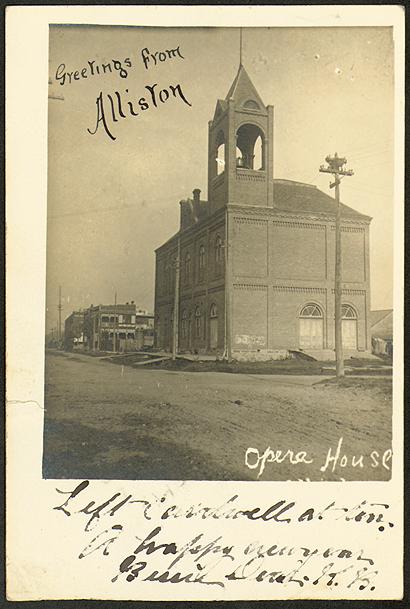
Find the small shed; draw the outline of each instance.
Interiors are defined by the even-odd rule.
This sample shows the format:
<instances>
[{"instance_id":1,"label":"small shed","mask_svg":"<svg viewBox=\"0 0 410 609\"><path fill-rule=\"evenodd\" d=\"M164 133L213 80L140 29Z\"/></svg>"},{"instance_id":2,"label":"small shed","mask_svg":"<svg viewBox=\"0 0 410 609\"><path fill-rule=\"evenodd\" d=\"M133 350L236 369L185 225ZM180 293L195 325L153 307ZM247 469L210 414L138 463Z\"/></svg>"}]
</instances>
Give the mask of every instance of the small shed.
<instances>
[{"instance_id":1,"label":"small shed","mask_svg":"<svg viewBox=\"0 0 410 609\"><path fill-rule=\"evenodd\" d=\"M386 310L379 310L371 311L370 315L371 325L372 349L373 354L391 356L393 355L393 309L388 309Z\"/></svg>"}]
</instances>

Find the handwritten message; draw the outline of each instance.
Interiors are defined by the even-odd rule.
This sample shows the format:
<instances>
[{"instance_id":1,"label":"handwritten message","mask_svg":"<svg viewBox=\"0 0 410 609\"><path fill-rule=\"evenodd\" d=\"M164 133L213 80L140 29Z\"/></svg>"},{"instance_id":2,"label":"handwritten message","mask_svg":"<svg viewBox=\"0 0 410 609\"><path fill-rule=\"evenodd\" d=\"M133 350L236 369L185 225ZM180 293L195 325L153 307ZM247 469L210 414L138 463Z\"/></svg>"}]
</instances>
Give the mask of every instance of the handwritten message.
<instances>
[{"instance_id":1,"label":"handwritten message","mask_svg":"<svg viewBox=\"0 0 410 609\"><path fill-rule=\"evenodd\" d=\"M101 129L113 142L117 139L114 133L116 123L123 119L138 117L141 113L151 109L158 109L164 104L175 99L188 106L192 105L186 96L180 83L161 85L157 83L150 83L145 85L136 95L128 89L106 93L101 90L96 99L96 116L93 126L86 129L90 135L95 135ZM77 81L93 78L103 77L110 74L116 74L123 79L128 78L130 71L138 62L130 56L123 59L113 59L99 64L96 60L88 60L86 65L71 70L62 62L55 71L55 80L62 86L72 85ZM148 47L144 47L137 55L145 70L149 70L163 63L185 59L179 46L174 48L151 51Z\"/></svg>"},{"instance_id":2,"label":"handwritten message","mask_svg":"<svg viewBox=\"0 0 410 609\"><path fill-rule=\"evenodd\" d=\"M103 497L94 495L92 482L85 480L75 486L66 488L61 484L56 490L59 500L52 508L61 513L61 517L75 519L84 545L78 548L78 561L86 561L92 556L108 560L106 576L114 587L120 581L134 585L145 582L225 588L243 582L300 588L321 585L331 588L339 586L360 591L376 589L379 571L376 556L355 543L364 527L379 535L386 533L395 526L389 517L389 504L363 500L356 506L333 501L325 505L304 505L289 499L276 496L262 505L243 505L238 492L230 495L214 506L205 502L187 506L179 503L171 489L151 499L138 497L131 493L119 492ZM296 524L301 530L326 522L326 528L339 521L346 527L346 545L334 547L327 543L327 536L316 536L317 542L309 545L300 542L294 532ZM213 535L205 523L237 521L250 527L255 526L255 538L240 541L228 533ZM175 540L175 520L177 520L183 537ZM264 527L263 537L256 537L261 531L260 524Z\"/></svg>"}]
</instances>

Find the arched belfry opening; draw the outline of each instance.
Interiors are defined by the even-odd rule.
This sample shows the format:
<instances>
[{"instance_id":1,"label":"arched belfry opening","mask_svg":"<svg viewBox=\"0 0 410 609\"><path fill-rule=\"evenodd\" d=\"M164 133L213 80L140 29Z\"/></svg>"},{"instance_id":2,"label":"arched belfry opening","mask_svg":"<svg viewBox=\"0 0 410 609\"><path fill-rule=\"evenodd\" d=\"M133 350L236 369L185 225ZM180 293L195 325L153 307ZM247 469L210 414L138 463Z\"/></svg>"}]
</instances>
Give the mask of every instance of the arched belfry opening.
<instances>
[{"instance_id":1,"label":"arched belfry opening","mask_svg":"<svg viewBox=\"0 0 410 609\"><path fill-rule=\"evenodd\" d=\"M243 169L264 170L266 166L265 157L265 138L262 130L256 125L247 123L240 126L236 133L236 163L237 167Z\"/></svg>"},{"instance_id":2,"label":"arched belfry opening","mask_svg":"<svg viewBox=\"0 0 410 609\"><path fill-rule=\"evenodd\" d=\"M215 163L216 161L216 175L222 174L225 170L225 137L223 131L219 131L216 140Z\"/></svg>"}]
</instances>

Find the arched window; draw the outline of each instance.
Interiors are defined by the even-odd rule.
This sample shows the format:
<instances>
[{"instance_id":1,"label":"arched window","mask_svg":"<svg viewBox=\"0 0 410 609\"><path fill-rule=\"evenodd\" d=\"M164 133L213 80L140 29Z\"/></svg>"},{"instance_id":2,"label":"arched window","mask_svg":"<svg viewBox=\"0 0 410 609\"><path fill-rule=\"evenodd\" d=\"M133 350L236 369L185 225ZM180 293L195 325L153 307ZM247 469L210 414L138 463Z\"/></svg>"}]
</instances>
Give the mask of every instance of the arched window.
<instances>
[{"instance_id":1,"label":"arched window","mask_svg":"<svg viewBox=\"0 0 410 609\"><path fill-rule=\"evenodd\" d=\"M209 314L210 315L209 326L209 346L211 350L217 349L218 345L218 320L217 307L215 303L211 303Z\"/></svg>"},{"instance_id":2,"label":"arched window","mask_svg":"<svg viewBox=\"0 0 410 609\"><path fill-rule=\"evenodd\" d=\"M201 333L202 315L201 310L199 306L197 306L195 310L195 334L196 338L200 338L201 337Z\"/></svg>"},{"instance_id":3,"label":"arched window","mask_svg":"<svg viewBox=\"0 0 410 609\"><path fill-rule=\"evenodd\" d=\"M215 241L215 265L217 273L220 271L220 267L222 263L223 249L222 240L220 236L221 235L217 235Z\"/></svg>"},{"instance_id":4,"label":"arched window","mask_svg":"<svg viewBox=\"0 0 410 609\"><path fill-rule=\"evenodd\" d=\"M299 344L301 349L319 349L323 348L323 314L321 309L316 303L307 303L302 309L299 316Z\"/></svg>"},{"instance_id":5,"label":"arched window","mask_svg":"<svg viewBox=\"0 0 410 609\"><path fill-rule=\"evenodd\" d=\"M323 316L321 310L318 305L314 304L309 304L304 306L300 314L300 317L307 318L313 317L318 318L322 318Z\"/></svg>"},{"instance_id":6,"label":"arched window","mask_svg":"<svg viewBox=\"0 0 410 609\"><path fill-rule=\"evenodd\" d=\"M184 280L187 285L190 283L191 271L191 257L189 252L185 255L184 266Z\"/></svg>"},{"instance_id":7,"label":"arched window","mask_svg":"<svg viewBox=\"0 0 410 609\"><path fill-rule=\"evenodd\" d=\"M244 124L238 129L236 137L237 168L262 170L265 169L265 156L264 135L262 131L258 126L251 124Z\"/></svg>"},{"instance_id":8,"label":"arched window","mask_svg":"<svg viewBox=\"0 0 410 609\"><path fill-rule=\"evenodd\" d=\"M357 319L357 316L355 311L352 306L343 303L342 308L342 318L345 319Z\"/></svg>"},{"instance_id":9,"label":"arched window","mask_svg":"<svg viewBox=\"0 0 410 609\"><path fill-rule=\"evenodd\" d=\"M351 305L347 304L342 304L342 344L344 349L357 350L357 313Z\"/></svg>"},{"instance_id":10,"label":"arched window","mask_svg":"<svg viewBox=\"0 0 410 609\"><path fill-rule=\"evenodd\" d=\"M201 244L199 248L198 264L199 270L199 280L203 280L204 276L205 266L205 248L203 244Z\"/></svg>"},{"instance_id":11,"label":"arched window","mask_svg":"<svg viewBox=\"0 0 410 609\"><path fill-rule=\"evenodd\" d=\"M219 175L223 173L225 169L225 139L224 134L221 130L218 134L216 141L216 154L215 158L216 166L216 175Z\"/></svg>"}]
</instances>

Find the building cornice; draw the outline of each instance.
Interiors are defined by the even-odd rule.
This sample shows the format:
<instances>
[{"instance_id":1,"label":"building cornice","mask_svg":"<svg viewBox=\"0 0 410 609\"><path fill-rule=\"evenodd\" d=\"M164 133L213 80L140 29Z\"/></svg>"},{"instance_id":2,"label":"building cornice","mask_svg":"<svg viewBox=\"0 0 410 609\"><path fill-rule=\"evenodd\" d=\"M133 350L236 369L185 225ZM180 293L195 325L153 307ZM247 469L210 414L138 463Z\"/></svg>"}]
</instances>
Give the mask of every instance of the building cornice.
<instances>
[{"instance_id":1,"label":"building cornice","mask_svg":"<svg viewBox=\"0 0 410 609\"><path fill-rule=\"evenodd\" d=\"M246 216L264 216L264 218L294 220L303 220L335 222L335 216L333 215L320 212L289 212L285 210L281 210L274 207L247 206L235 204L230 204L228 207L228 213L239 213ZM348 224L358 224L367 226L370 224L371 218L367 216L360 216L360 218L356 218L351 216L342 216L342 222Z\"/></svg>"}]
</instances>

